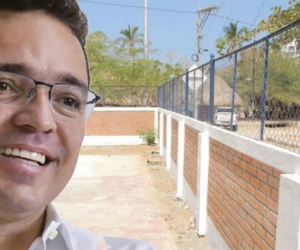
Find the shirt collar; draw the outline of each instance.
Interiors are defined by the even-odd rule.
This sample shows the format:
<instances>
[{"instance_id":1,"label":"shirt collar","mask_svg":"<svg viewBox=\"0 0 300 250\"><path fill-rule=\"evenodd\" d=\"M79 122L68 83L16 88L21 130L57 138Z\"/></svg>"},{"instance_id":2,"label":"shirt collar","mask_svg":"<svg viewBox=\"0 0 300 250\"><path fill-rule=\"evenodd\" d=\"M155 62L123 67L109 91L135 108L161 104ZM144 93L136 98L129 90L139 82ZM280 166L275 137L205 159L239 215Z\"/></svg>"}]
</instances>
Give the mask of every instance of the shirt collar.
<instances>
[{"instance_id":1,"label":"shirt collar","mask_svg":"<svg viewBox=\"0 0 300 250\"><path fill-rule=\"evenodd\" d=\"M49 238L53 240L56 236L58 232L58 229L62 222L56 210L52 204L51 204L47 206L46 213L46 218L45 222L44 231L42 235L42 239L45 245L46 240Z\"/></svg>"}]
</instances>

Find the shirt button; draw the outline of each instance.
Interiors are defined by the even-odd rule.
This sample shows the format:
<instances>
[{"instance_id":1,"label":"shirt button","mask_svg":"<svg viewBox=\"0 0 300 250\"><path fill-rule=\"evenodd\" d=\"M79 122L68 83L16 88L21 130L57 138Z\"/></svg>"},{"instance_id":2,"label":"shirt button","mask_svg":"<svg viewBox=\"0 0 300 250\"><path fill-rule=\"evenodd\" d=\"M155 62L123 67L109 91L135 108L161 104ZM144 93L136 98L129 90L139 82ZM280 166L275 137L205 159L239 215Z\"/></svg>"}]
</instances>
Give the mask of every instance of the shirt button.
<instances>
[{"instance_id":1,"label":"shirt button","mask_svg":"<svg viewBox=\"0 0 300 250\"><path fill-rule=\"evenodd\" d=\"M58 234L58 231L56 230L52 231L48 234L48 239L52 240L56 238Z\"/></svg>"}]
</instances>

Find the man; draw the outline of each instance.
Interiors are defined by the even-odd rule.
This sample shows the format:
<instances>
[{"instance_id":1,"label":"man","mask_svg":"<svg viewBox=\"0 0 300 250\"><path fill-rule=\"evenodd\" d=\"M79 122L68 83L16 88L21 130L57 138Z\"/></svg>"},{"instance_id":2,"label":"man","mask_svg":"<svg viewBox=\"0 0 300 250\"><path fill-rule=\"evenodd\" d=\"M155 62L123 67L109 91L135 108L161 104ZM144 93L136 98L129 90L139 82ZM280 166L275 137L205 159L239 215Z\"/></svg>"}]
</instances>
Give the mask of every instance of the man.
<instances>
[{"instance_id":1,"label":"man","mask_svg":"<svg viewBox=\"0 0 300 250\"><path fill-rule=\"evenodd\" d=\"M77 160L85 129L85 120L91 113L99 97L88 89L89 85L89 73L84 48L85 38L87 34L87 23L85 15L81 12L75 0L0 0L0 185L0 250L92 250L97 249L148 250L155 249L147 243L135 240L104 237L97 242L93 233L79 229L72 230L69 226L62 222L51 204L54 198L61 192L72 176Z\"/></svg>"}]
</instances>

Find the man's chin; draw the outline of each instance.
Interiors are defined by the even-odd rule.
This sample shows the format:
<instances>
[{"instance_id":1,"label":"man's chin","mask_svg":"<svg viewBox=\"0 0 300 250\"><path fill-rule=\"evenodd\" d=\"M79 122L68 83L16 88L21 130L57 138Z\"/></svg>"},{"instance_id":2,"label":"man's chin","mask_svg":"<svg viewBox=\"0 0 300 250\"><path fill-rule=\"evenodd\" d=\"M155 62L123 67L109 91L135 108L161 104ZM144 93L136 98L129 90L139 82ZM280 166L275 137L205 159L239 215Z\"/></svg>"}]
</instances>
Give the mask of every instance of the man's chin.
<instances>
[{"instance_id":1,"label":"man's chin","mask_svg":"<svg viewBox=\"0 0 300 250\"><path fill-rule=\"evenodd\" d=\"M51 201L51 199L45 200L46 196L36 192L35 190L32 190L32 187L25 187L19 189L15 186L11 192L7 192L7 190L0 190L0 201L1 199L0 208L0 217L2 213L3 214L19 215L21 216L25 214L35 213L46 207Z\"/></svg>"}]
</instances>

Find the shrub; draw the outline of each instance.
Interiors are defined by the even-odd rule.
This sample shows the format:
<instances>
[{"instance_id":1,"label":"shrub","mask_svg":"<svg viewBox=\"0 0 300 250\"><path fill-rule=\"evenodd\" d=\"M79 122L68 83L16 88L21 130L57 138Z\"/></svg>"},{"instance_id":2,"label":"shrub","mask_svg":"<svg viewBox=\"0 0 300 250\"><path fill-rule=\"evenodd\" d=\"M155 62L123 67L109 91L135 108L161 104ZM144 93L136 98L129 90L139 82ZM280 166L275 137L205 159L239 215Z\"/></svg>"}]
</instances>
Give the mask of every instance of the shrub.
<instances>
[{"instance_id":1,"label":"shrub","mask_svg":"<svg viewBox=\"0 0 300 250\"><path fill-rule=\"evenodd\" d=\"M152 145L155 144L156 139L158 135L157 131L154 129L146 127L142 127L141 129L138 129L138 131L140 138L141 138L146 142L147 142L148 145Z\"/></svg>"}]
</instances>

